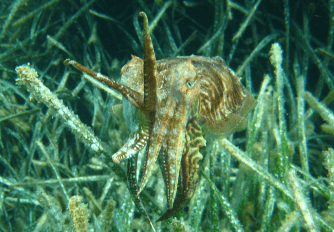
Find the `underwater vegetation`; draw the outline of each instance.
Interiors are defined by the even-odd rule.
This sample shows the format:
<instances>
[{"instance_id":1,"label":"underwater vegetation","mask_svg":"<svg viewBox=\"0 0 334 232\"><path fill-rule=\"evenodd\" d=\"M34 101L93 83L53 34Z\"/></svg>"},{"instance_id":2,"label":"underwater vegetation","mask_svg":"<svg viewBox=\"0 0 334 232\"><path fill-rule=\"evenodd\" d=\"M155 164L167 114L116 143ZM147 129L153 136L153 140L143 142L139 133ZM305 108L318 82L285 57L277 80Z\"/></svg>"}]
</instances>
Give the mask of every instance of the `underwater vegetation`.
<instances>
[{"instance_id":1,"label":"underwater vegetation","mask_svg":"<svg viewBox=\"0 0 334 232\"><path fill-rule=\"evenodd\" d=\"M254 109L248 114L246 130L224 137L204 135L207 145L200 150L203 158L199 165L199 178L194 194L186 207L171 218L161 222L156 222L167 210L166 186L160 168L156 164L140 197L156 231L334 231L334 148L334 80L333 74L334 0L288 0L222 1L218 0L166 1L122 1L92 0L44 0L38 1L20 0L1 0L0 8L0 231L153 231L145 216L138 211L127 187L126 162L115 165L107 160L123 146L129 135L129 128L119 108L122 98L120 94L89 77L62 64L66 58L70 58L120 83L121 69L131 58L131 54L143 58L142 22L137 13L145 10L150 23L149 28L157 60L169 57L196 55L210 57L220 56L233 69L250 94L258 101ZM138 175L140 180L144 163L144 153L138 156Z\"/></svg>"}]
</instances>

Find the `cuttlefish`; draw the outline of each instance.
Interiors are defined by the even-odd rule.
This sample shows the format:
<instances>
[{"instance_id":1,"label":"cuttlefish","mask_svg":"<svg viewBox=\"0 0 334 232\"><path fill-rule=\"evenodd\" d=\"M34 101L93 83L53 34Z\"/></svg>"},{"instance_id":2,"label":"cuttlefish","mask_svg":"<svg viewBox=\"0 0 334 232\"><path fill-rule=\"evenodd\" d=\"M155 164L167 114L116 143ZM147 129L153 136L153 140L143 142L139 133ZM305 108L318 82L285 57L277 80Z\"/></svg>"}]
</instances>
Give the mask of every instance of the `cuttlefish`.
<instances>
[{"instance_id":1,"label":"cuttlefish","mask_svg":"<svg viewBox=\"0 0 334 232\"><path fill-rule=\"evenodd\" d=\"M143 17L144 39L144 60L134 56L122 69L122 78L120 83L84 67L75 61L67 59L64 63L70 65L115 89L123 95L123 113L131 130L129 138L122 148L112 156L112 160L116 165L128 158L128 178L129 188L138 208L148 217L140 199L139 194L145 187L153 171L159 156L166 187L168 207L167 211L159 220L164 220L172 216L186 205L194 194L199 176L199 161L203 159L200 149L206 145L203 133L218 137L226 136L244 128L246 124L245 116L254 106L256 101L242 84L239 79L220 57L186 56L156 60L153 46L149 31L148 18L142 11L139 15ZM141 182L138 190L137 183L137 153L146 147L145 160Z\"/></svg>"}]
</instances>

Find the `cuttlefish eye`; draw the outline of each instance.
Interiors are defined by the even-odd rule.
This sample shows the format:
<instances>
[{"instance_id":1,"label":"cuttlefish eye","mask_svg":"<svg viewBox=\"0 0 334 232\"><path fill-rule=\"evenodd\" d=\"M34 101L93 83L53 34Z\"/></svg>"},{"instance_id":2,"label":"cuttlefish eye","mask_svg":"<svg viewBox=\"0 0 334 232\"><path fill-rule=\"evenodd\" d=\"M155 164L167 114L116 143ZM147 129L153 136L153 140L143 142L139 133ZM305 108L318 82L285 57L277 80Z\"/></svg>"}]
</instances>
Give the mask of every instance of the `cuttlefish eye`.
<instances>
[{"instance_id":1,"label":"cuttlefish eye","mask_svg":"<svg viewBox=\"0 0 334 232\"><path fill-rule=\"evenodd\" d=\"M175 70L175 86L179 88L183 88L185 87L189 89L193 89L196 85L197 86L198 81L198 77L194 66L191 62L190 60L183 63L179 64Z\"/></svg>"},{"instance_id":2,"label":"cuttlefish eye","mask_svg":"<svg viewBox=\"0 0 334 232\"><path fill-rule=\"evenodd\" d=\"M186 84L187 84L187 87L191 89L195 87L196 86L198 81L196 80L194 81L188 80Z\"/></svg>"}]
</instances>

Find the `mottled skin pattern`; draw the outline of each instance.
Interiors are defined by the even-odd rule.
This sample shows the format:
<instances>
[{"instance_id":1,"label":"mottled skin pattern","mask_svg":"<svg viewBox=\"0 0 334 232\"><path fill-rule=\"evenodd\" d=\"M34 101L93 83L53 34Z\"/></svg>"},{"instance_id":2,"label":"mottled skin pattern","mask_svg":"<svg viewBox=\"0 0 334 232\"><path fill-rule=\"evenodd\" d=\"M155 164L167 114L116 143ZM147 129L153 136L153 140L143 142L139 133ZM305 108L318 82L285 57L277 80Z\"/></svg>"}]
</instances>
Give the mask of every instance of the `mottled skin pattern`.
<instances>
[{"instance_id":1,"label":"mottled skin pattern","mask_svg":"<svg viewBox=\"0 0 334 232\"><path fill-rule=\"evenodd\" d=\"M156 162L159 155L165 181L167 194L168 210L158 221L164 220L172 216L186 205L194 194L199 176L199 162L203 157L199 150L206 145L202 130L213 136L227 136L245 127L246 121L244 117L254 106L256 102L240 81L220 57L209 58L200 56L190 56L165 59L156 61L153 47L149 32L148 22L146 14L141 11L140 16L144 17L144 61L138 57L132 56L132 60L122 68L122 85L100 74L96 73L82 66L74 61L66 60L65 64L72 65L79 70L88 74L120 92L123 96L123 113L131 130L129 138L122 148L112 156L113 162L117 164L128 158L128 186L136 204L140 211L145 214L153 228L152 224L138 195L144 188L151 175ZM136 174L137 166L137 153L147 145L146 154L142 180L138 191Z\"/></svg>"}]
</instances>

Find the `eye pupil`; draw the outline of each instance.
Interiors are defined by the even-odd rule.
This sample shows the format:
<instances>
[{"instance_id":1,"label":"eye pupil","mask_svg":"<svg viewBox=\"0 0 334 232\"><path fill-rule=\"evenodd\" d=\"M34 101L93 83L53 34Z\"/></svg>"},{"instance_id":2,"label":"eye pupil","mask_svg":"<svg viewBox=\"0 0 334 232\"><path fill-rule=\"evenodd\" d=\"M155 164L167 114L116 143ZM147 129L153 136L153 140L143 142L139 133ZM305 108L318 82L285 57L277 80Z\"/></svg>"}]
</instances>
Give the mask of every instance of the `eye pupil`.
<instances>
[{"instance_id":1,"label":"eye pupil","mask_svg":"<svg viewBox=\"0 0 334 232\"><path fill-rule=\"evenodd\" d=\"M194 83L193 83L189 81L187 83L188 88L193 88L194 87Z\"/></svg>"}]
</instances>

